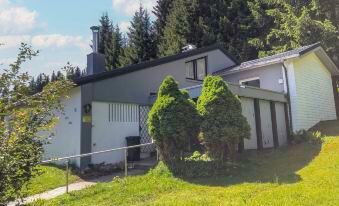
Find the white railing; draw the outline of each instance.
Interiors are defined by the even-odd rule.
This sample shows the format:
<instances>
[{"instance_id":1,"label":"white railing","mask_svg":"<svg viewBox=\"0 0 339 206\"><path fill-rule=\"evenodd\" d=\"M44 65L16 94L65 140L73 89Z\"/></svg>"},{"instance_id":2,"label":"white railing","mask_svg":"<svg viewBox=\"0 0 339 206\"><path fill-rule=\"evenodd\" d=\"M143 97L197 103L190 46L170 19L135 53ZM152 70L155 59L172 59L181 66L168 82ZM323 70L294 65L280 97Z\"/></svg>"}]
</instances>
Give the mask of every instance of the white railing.
<instances>
[{"instance_id":1,"label":"white railing","mask_svg":"<svg viewBox=\"0 0 339 206\"><path fill-rule=\"evenodd\" d=\"M110 149L96 152L89 153L76 155L64 157L54 158L46 160L44 160L39 164L44 164L54 162L63 161L61 160L66 160L66 168L65 172L66 178L66 193L68 193L69 181L69 167L70 159L85 157L91 156L93 155L100 154L117 151L124 150L124 172L125 178L128 174L128 164L127 157L128 149L138 148L151 145L155 144L153 143L147 143L145 144L136 145L130 146Z\"/></svg>"}]
</instances>

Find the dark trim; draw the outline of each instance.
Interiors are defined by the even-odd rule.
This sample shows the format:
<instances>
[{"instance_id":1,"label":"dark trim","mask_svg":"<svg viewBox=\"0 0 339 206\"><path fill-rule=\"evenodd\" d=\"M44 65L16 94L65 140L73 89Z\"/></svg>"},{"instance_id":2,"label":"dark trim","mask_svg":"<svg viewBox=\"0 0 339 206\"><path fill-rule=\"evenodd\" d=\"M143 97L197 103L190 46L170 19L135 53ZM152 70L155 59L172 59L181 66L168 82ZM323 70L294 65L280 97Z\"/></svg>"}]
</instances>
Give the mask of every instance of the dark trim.
<instances>
[{"instance_id":1,"label":"dark trim","mask_svg":"<svg viewBox=\"0 0 339 206\"><path fill-rule=\"evenodd\" d=\"M75 83L78 85L81 85L110 78L121 75L145 69L167 63L184 58L190 57L196 55L215 50L219 50L221 51L235 63L233 64L238 64L238 62L230 55L228 53L224 47L222 45L218 44L214 44L214 45L209 46L192 50L190 51L184 52L174 55L161 58L137 64L127 66L122 68L114 69L114 70L101 73L83 77L84 78L77 79Z\"/></svg>"},{"instance_id":2,"label":"dark trim","mask_svg":"<svg viewBox=\"0 0 339 206\"><path fill-rule=\"evenodd\" d=\"M270 102L271 119L272 125L272 132L273 136L274 148L278 148L279 146L279 142L277 128L277 122L276 113L275 102L271 101Z\"/></svg>"},{"instance_id":3,"label":"dark trim","mask_svg":"<svg viewBox=\"0 0 339 206\"><path fill-rule=\"evenodd\" d=\"M336 116L338 120L339 118L339 97L338 86L337 82L339 82L339 76L332 76L332 81L333 93L335 105L336 111Z\"/></svg>"},{"instance_id":4,"label":"dark trim","mask_svg":"<svg viewBox=\"0 0 339 206\"><path fill-rule=\"evenodd\" d=\"M243 153L245 151L244 140L245 139L241 138L240 143L238 145L238 151L239 153Z\"/></svg>"},{"instance_id":5,"label":"dark trim","mask_svg":"<svg viewBox=\"0 0 339 206\"><path fill-rule=\"evenodd\" d=\"M318 47L321 47L321 43L319 42L318 42L314 44L308 48L303 50L299 52L299 55L303 55L313 50Z\"/></svg>"},{"instance_id":6,"label":"dark trim","mask_svg":"<svg viewBox=\"0 0 339 206\"><path fill-rule=\"evenodd\" d=\"M285 118L285 122L287 134L287 139L289 144L291 141L291 132L289 124L289 119L288 104L286 103L284 103L284 108Z\"/></svg>"},{"instance_id":7,"label":"dark trim","mask_svg":"<svg viewBox=\"0 0 339 206\"><path fill-rule=\"evenodd\" d=\"M254 105L255 117L256 127L257 143L258 150L263 150L263 142L262 135L261 120L260 107L260 103L259 99L254 99Z\"/></svg>"},{"instance_id":8,"label":"dark trim","mask_svg":"<svg viewBox=\"0 0 339 206\"><path fill-rule=\"evenodd\" d=\"M293 130L293 125L291 104L290 91L289 81L288 76L287 69L284 64L284 61L282 64L285 74L286 83L287 91L288 110L289 117L287 118L288 120L288 124L290 129L289 130L288 136L289 138L292 134Z\"/></svg>"}]
</instances>

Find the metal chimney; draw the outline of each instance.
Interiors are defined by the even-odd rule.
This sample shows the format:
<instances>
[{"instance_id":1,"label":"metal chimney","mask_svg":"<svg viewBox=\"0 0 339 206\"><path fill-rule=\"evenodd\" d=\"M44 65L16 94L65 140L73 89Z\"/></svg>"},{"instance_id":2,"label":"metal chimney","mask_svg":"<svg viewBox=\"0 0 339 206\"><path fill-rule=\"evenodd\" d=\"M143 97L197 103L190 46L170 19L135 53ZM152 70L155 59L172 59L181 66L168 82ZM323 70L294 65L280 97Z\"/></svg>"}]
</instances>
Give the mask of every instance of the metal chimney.
<instances>
[{"instance_id":1,"label":"metal chimney","mask_svg":"<svg viewBox=\"0 0 339 206\"><path fill-rule=\"evenodd\" d=\"M98 53L99 41L99 33L100 27L96 26L93 26L89 28L92 30L93 38L93 45L92 50L93 48L93 53Z\"/></svg>"}]
</instances>

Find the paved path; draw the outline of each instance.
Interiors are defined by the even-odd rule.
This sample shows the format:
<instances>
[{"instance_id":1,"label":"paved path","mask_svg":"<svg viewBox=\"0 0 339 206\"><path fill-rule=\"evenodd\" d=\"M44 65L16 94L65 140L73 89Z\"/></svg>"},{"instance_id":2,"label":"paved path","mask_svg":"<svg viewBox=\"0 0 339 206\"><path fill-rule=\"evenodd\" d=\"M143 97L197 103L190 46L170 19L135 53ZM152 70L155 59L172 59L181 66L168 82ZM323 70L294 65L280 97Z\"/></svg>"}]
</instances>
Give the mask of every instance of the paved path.
<instances>
[{"instance_id":1,"label":"paved path","mask_svg":"<svg viewBox=\"0 0 339 206\"><path fill-rule=\"evenodd\" d=\"M101 182L110 182L112 181L114 177L123 177L124 173L120 172L119 173L115 173L111 175L104 176L97 178L89 180L85 180L80 182L69 184L69 192L81 190L89 187ZM64 186L43 193L24 198L23 202L20 202L20 204L25 204L33 202L39 199L43 199L45 200L52 199L58 196L62 195L66 193L66 187ZM128 175L137 175L142 174L146 171L144 170L133 169L131 172L130 170ZM12 202L7 205L9 206L15 206L17 202Z\"/></svg>"}]
</instances>

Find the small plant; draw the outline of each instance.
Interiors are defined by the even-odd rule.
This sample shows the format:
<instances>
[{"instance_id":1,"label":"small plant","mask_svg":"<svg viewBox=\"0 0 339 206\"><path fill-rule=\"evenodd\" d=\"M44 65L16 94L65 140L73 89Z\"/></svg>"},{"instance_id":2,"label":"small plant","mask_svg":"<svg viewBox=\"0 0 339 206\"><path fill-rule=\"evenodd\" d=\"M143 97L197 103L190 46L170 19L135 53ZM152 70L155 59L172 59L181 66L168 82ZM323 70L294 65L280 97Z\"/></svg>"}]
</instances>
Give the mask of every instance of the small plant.
<instances>
[{"instance_id":1,"label":"small plant","mask_svg":"<svg viewBox=\"0 0 339 206\"><path fill-rule=\"evenodd\" d=\"M292 144L299 144L305 142L309 142L315 144L320 144L324 142L324 137L321 133L320 131L312 131L300 130L298 131L292 135Z\"/></svg>"}]
</instances>

